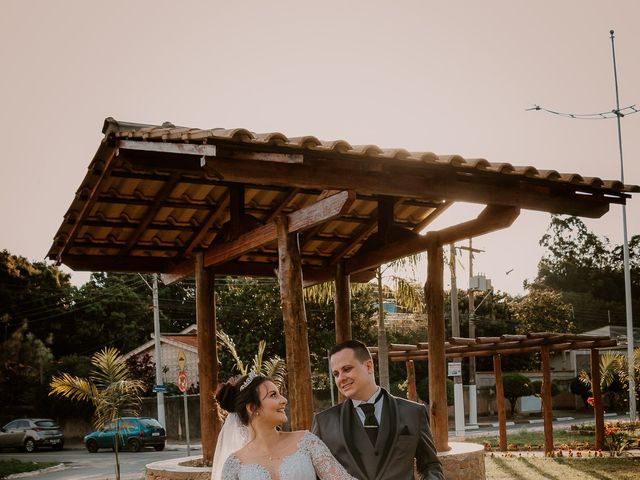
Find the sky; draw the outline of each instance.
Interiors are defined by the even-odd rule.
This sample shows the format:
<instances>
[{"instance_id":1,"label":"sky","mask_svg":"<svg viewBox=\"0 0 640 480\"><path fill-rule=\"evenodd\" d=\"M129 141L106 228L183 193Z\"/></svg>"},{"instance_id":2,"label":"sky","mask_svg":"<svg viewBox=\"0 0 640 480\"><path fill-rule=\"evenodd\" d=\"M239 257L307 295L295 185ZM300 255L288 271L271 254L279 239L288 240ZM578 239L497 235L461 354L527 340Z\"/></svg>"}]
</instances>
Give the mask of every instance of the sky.
<instances>
[{"instance_id":1,"label":"sky","mask_svg":"<svg viewBox=\"0 0 640 480\"><path fill-rule=\"evenodd\" d=\"M153 124L169 121L177 125L201 128L246 128L255 132L281 132L288 136L314 135L324 140L344 139L353 145L368 144L476 158L611 179L621 178L616 120L576 120L525 109L535 104L566 113L596 113L616 108L609 29L615 29L621 107L640 103L640 65L638 61L640 4L637 0L523 1L506 0L460 1L260 1L226 2L204 1L135 1L3 0L0 21L0 163L0 248L34 261L43 259L101 140L103 119L110 116L122 121ZM474 239L474 247L484 250L475 257L474 271L488 276L496 289L522 295L524 279L534 279L543 250L537 243L549 225L549 214L523 211L511 228ZM640 113L622 119L625 184L640 184ZM622 207L614 206L603 218L585 221L593 232L622 244ZM480 206L458 205L443 218L450 224L476 217ZM640 194L627 207L629 237L640 232ZM467 256L459 264L458 277L468 277ZM73 272L72 281L80 285L89 274Z\"/></svg>"}]
</instances>

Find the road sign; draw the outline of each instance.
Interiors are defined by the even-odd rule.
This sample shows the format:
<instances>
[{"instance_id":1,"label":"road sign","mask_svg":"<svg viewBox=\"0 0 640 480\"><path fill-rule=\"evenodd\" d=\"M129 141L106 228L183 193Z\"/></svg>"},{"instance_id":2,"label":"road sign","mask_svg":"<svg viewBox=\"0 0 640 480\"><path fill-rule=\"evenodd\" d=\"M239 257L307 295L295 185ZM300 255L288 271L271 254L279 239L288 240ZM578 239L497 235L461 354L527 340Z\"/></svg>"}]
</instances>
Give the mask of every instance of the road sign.
<instances>
[{"instance_id":1,"label":"road sign","mask_svg":"<svg viewBox=\"0 0 640 480\"><path fill-rule=\"evenodd\" d=\"M177 356L177 360L180 372L183 372L185 368L186 362L186 355L184 351L183 350L179 350Z\"/></svg>"},{"instance_id":2,"label":"road sign","mask_svg":"<svg viewBox=\"0 0 640 480\"><path fill-rule=\"evenodd\" d=\"M185 373L181 371L178 375L177 381L177 385L180 391L184 393L187 389L188 387L188 379Z\"/></svg>"},{"instance_id":3,"label":"road sign","mask_svg":"<svg viewBox=\"0 0 640 480\"><path fill-rule=\"evenodd\" d=\"M453 377L462 375L462 367L461 362L449 362L448 365L448 376Z\"/></svg>"},{"instance_id":4,"label":"road sign","mask_svg":"<svg viewBox=\"0 0 640 480\"><path fill-rule=\"evenodd\" d=\"M160 393L167 393L168 389L166 385L154 385L153 388L153 392Z\"/></svg>"}]
</instances>

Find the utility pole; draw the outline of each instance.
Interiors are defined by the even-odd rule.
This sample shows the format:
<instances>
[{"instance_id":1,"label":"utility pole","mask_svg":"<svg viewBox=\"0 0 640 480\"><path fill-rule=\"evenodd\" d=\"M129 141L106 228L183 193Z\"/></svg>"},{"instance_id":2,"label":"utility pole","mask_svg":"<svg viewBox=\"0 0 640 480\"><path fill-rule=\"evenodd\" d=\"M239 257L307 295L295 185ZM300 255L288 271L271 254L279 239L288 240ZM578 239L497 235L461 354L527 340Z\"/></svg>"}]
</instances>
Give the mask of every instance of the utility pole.
<instances>
[{"instance_id":1,"label":"utility pole","mask_svg":"<svg viewBox=\"0 0 640 480\"><path fill-rule=\"evenodd\" d=\"M152 293L153 291L153 307L154 329L155 358L156 374L156 385L164 385L162 377L162 364L161 355L160 332L160 323L158 289L158 276L155 272L152 277L153 279ZM157 392L157 411L159 423L166 429L164 391L161 390Z\"/></svg>"},{"instance_id":2,"label":"utility pole","mask_svg":"<svg viewBox=\"0 0 640 480\"><path fill-rule=\"evenodd\" d=\"M460 327L458 303L456 269L456 256L455 245L453 242L450 246L450 261L451 283L451 293L450 297L451 305L452 333L452 337L460 337ZM464 436L465 432L464 403L463 383L461 374L454 376L454 400L455 426L456 436ZM454 362L461 362L463 358L455 358Z\"/></svg>"},{"instance_id":3,"label":"utility pole","mask_svg":"<svg viewBox=\"0 0 640 480\"><path fill-rule=\"evenodd\" d=\"M461 247L462 250L468 250L469 254L469 279L470 283L468 292L469 302L469 338L476 338L475 325L475 292L471 286L471 280L473 276L473 253L483 253L485 250L473 249L472 238L469 238L469 247ZM477 425L477 399L476 374L476 366L475 357L469 357L469 424L474 426Z\"/></svg>"}]
</instances>

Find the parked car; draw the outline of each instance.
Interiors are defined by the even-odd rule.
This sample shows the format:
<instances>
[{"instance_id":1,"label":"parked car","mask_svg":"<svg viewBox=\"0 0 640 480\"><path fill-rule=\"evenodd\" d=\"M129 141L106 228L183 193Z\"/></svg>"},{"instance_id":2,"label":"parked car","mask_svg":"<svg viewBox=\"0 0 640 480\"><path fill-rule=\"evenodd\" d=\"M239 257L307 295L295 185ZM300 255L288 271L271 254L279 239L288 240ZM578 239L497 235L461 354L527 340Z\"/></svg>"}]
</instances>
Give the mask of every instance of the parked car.
<instances>
[{"instance_id":1,"label":"parked car","mask_svg":"<svg viewBox=\"0 0 640 480\"><path fill-rule=\"evenodd\" d=\"M119 439L119 448L125 448L137 452L143 448L151 445L155 450L160 451L164 449L166 437L165 431L161 424L155 419L150 417L123 417L107 423L101 430L92 432L85 436L84 441L86 447L89 452L93 453L97 452L100 448L109 448L113 449L115 445L116 437Z\"/></svg>"},{"instance_id":2,"label":"parked car","mask_svg":"<svg viewBox=\"0 0 640 480\"><path fill-rule=\"evenodd\" d=\"M0 449L7 448L16 448L23 449L29 453L35 452L39 447L49 447L55 450L62 450L64 447L64 439L63 434L57 422L51 419L26 418L13 420L0 429Z\"/></svg>"}]
</instances>

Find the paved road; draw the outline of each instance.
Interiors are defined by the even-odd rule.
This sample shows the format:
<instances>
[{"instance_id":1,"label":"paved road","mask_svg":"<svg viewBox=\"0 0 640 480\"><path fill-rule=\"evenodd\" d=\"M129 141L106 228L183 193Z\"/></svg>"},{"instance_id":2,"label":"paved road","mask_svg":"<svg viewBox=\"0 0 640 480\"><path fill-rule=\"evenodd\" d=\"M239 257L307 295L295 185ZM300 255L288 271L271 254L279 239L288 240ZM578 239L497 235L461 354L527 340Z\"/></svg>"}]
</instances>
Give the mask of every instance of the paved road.
<instances>
[{"instance_id":1,"label":"paved road","mask_svg":"<svg viewBox=\"0 0 640 480\"><path fill-rule=\"evenodd\" d=\"M44 450L30 454L17 451L6 450L0 453L0 460L14 458L25 462L30 461L60 463L64 463L64 467L59 470L36 474L27 478L47 480L106 480L115 478L115 456L111 450L101 450L93 455L83 448L77 447L75 448L66 448L62 451L50 451ZM133 452L120 452L121 478L128 480L138 480L143 478L145 465L152 462L187 456L186 447L169 447L160 453L150 448L137 453ZM191 455L200 455L202 451L192 449Z\"/></svg>"}]
</instances>

